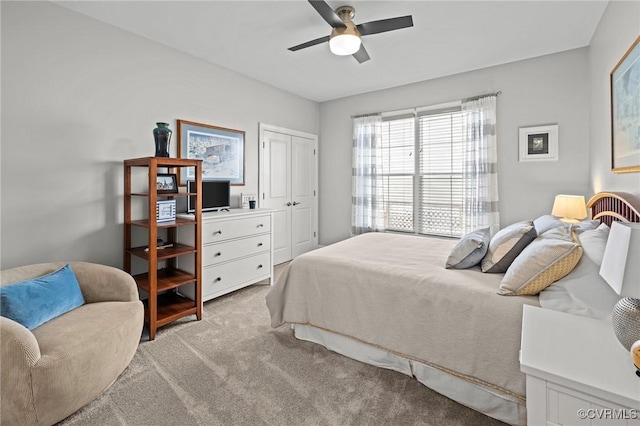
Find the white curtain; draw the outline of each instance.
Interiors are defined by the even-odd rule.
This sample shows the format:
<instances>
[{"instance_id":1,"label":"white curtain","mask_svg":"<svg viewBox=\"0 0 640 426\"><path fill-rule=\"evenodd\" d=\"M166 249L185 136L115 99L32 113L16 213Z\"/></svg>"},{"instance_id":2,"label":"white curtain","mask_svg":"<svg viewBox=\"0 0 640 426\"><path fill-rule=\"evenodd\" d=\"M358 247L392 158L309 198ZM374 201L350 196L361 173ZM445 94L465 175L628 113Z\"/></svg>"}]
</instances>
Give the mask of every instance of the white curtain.
<instances>
[{"instance_id":1,"label":"white curtain","mask_svg":"<svg viewBox=\"0 0 640 426\"><path fill-rule=\"evenodd\" d=\"M463 206L463 230L464 234L480 228L490 227L492 236L499 230L497 164L496 115L496 95L462 101L462 110L466 112L467 121L463 175L464 183Z\"/></svg>"},{"instance_id":2,"label":"white curtain","mask_svg":"<svg viewBox=\"0 0 640 426\"><path fill-rule=\"evenodd\" d=\"M376 147L380 140L382 119L380 114L372 114L353 118L353 143L352 166L352 209L351 236L372 231L381 230L383 220L379 216L376 206Z\"/></svg>"}]
</instances>

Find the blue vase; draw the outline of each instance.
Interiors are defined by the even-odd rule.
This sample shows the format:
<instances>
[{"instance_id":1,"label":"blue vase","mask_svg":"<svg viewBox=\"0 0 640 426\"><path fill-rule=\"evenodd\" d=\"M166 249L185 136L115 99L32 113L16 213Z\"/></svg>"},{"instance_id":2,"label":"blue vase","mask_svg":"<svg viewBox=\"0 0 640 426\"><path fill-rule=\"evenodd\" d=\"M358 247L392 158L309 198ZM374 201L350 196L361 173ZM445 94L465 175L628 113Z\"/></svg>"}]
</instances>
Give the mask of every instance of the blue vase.
<instances>
[{"instance_id":1,"label":"blue vase","mask_svg":"<svg viewBox=\"0 0 640 426\"><path fill-rule=\"evenodd\" d=\"M158 126L153 131L154 138L155 142L155 157L169 157L169 149L172 131L169 127L169 123L163 123L159 122L155 124Z\"/></svg>"}]
</instances>

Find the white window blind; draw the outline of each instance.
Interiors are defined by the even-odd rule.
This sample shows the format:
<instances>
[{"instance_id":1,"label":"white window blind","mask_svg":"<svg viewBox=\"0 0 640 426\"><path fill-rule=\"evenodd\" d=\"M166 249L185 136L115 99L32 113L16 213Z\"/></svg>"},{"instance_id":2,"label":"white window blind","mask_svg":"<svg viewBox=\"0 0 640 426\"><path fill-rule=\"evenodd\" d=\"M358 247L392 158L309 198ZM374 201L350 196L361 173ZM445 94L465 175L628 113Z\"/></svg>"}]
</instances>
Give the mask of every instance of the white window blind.
<instances>
[{"instance_id":1,"label":"white window blind","mask_svg":"<svg viewBox=\"0 0 640 426\"><path fill-rule=\"evenodd\" d=\"M424 234L450 236L462 236L462 219L463 189L462 170L464 158L463 142L464 132L464 114L460 111L420 116L418 121L419 125L420 160L419 175L419 191L417 199L418 213L417 232Z\"/></svg>"},{"instance_id":2,"label":"white window blind","mask_svg":"<svg viewBox=\"0 0 640 426\"><path fill-rule=\"evenodd\" d=\"M431 112L384 118L382 125L382 140L376 150L378 163L377 174L378 199L382 200L380 208L384 211L385 228L388 230L432 235L455 236L462 236L462 179L464 114L458 107L454 110Z\"/></svg>"},{"instance_id":3,"label":"white window blind","mask_svg":"<svg viewBox=\"0 0 640 426\"><path fill-rule=\"evenodd\" d=\"M415 119L412 114L410 117L404 117L383 121L381 143L377 149L377 187L379 191L378 198L382 203L385 229L398 231L413 232L414 228L414 178L416 165L415 158L416 147L415 142Z\"/></svg>"}]
</instances>

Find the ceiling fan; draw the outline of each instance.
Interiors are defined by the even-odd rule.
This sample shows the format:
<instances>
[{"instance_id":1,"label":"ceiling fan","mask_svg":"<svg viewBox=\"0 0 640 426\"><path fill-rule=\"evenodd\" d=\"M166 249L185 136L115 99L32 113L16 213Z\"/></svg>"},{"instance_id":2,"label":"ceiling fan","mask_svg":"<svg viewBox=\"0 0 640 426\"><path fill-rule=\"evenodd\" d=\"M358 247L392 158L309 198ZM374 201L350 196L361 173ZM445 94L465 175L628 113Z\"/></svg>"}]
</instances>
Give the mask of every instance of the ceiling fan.
<instances>
[{"instance_id":1,"label":"ceiling fan","mask_svg":"<svg viewBox=\"0 0 640 426\"><path fill-rule=\"evenodd\" d=\"M352 55L360 63L368 61L370 57L361 41L361 36L376 34L414 26L411 15L368 22L356 25L352 21L356 10L350 6L341 6L334 11L324 0L308 0L311 5L332 28L331 34L290 48L287 50L296 51L329 41L330 50L337 55Z\"/></svg>"}]
</instances>

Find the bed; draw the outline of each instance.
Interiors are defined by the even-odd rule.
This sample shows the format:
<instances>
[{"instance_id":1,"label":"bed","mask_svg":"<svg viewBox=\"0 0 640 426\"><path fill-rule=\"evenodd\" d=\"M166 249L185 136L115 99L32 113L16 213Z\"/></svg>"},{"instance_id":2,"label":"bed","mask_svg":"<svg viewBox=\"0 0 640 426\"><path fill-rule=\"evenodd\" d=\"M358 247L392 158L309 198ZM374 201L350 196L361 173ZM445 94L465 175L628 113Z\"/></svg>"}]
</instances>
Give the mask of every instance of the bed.
<instances>
[{"instance_id":1,"label":"bed","mask_svg":"<svg viewBox=\"0 0 640 426\"><path fill-rule=\"evenodd\" d=\"M290 263L266 296L273 328L290 323L297 338L321 344L329 349L357 360L412 376L428 387L460 403L506 423L517 425L526 424L525 375L520 372L519 355L523 304L546 307L586 315L606 317L618 297L597 276L598 249L604 245L611 220L640 221L640 199L628 193L599 193L588 202L593 219L585 222L584 243L576 245L590 255L579 257L574 270L538 295L501 296L496 294L502 288L506 273L481 273L486 264L465 269L446 269L443 264L459 240L385 233L367 233L299 256ZM572 273L584 280L584 275L595 276L592 285L597 296L595 302L581 295L572 284ZM535 236L554 231L562 226L552 217L537 218Z\"/></svg>"}]
</instances>

